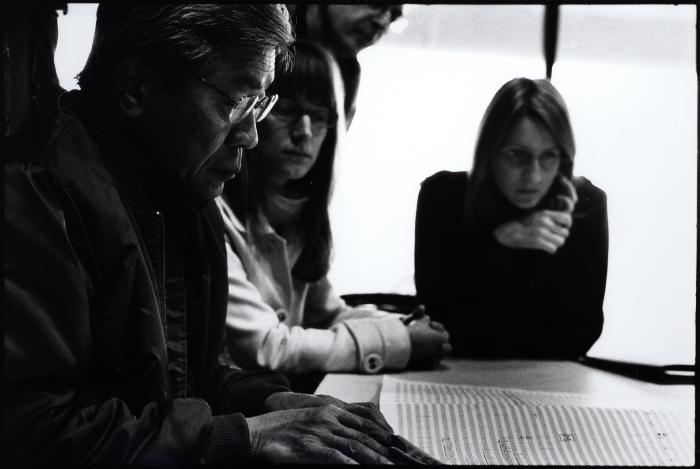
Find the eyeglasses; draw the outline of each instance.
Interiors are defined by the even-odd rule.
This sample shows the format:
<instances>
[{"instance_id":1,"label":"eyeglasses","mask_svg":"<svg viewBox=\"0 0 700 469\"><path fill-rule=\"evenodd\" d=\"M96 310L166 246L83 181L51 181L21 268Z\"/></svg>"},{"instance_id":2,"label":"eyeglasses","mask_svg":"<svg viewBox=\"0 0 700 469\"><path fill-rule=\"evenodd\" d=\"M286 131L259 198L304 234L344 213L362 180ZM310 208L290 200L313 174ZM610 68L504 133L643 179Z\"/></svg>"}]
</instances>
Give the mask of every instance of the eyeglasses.
<instances>
[{"instance_id":1,"label":"eyeglasses","mask_svg":"<svg viewBox=\"0 0 700 469\"><path fill-rule=\"evenodd\" d=\"M312 132L318 134L323 130L334 126L337 122L337 114L327 107L323 106L302 106L295 100L280 98L272 114L275 119L288 125L297 123L303 115L308 115L310 119Z\"/></svg>"},{"instance_id":2,"label":"eyeglasses","mask_svg":"<svg viewBox=\"0 0 700 469\"><path fill-rule=\"evenodd\" d=\"M196 75L190 75L195 79L224 96L232 107L229 113L228 117L230 124L235 124L241 122L249 113L254 112L255 122L261 122L269 113L277 101L279 97L275 94L261 97L256 95L249 95L236 100L204 78Z\"/></svg>"},{"instance_id":3,"label":"eyeglasses","mask_svg":"<svg viewBox=\"0 0 700 469\"><path fill-rule=\"evenodd\" d=\"M523 168L528 166L538 160L541 168L545 170L553 169L561 160L561 153L557 150L548 150L537 156L526 150L518 148L505 148L500 151L501 158L511 167L516 168Z\"/></svg>"},{"instance_id":4,"label":"eyeglasses","mask_svg":"<svg viewBox=\"0 0 700 469\"><path fill-rule=\"evenodd\" d=\"M387 12L391 13L390 14L390 22L392 23L402 16L403 16L403 4L366 4L367 7L372 10L379 15L383 15Z\"/></svg>"}]
</instances>

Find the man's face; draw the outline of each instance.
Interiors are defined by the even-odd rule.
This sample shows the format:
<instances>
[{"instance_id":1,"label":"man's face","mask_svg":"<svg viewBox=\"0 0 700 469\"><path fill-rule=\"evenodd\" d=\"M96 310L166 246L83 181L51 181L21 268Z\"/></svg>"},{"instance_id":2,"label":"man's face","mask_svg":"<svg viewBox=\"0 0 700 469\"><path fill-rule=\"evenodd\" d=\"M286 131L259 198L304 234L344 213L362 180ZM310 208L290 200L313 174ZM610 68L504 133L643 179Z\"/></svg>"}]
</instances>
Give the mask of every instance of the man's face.
<instances>
[{"instance_id":1,"label":"man's face","mask_svg":"<svg viewBox=\"0 0 700 469\"><path fill-rule=\"evenodd\" d=\"M233 124L229 122L228 116L231 109L231 100L192 77L187 77L182 88L174 92L164 89L157 80L151 83L144 96L144 110L140 123L154 151L154 156L160 168L176 176L197 196L203 200L209 200L221 194L225 182L235 176L240 169L243 150L252 148L257 144L258 138L254 114L250 113L241 121ZM248 95L264 95L266 89L274 79L274 52L270 51L255 58L243 60L236 58L235 50L224 50L219 61L211 67L212 72L202 73L202 77L235 100Z\"/></svg>"},{"instance_id":2,"label":"man's face","mask_svg":"<svg viewBox=\"0 0 700 469\"><path fill-rule=\"evenodd\" d=\"M402 15L403 5L383 4L375 5L365 4L334 4L326 6L330 29L334 34L337 47L341 49L344 54L356 55L363 49L377 42L386 32L390 24Z\"/></svg>"}]
</instances>

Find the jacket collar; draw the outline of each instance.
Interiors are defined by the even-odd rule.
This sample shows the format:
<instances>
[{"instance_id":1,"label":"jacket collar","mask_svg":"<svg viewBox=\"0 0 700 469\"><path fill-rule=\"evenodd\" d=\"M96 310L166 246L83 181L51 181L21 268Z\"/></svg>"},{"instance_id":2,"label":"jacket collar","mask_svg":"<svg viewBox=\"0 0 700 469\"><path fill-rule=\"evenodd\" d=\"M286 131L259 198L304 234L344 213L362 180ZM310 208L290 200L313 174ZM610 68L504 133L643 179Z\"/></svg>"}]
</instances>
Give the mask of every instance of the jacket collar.
<instances>
[{"instance_id":1,"label":"jacket collar","mask_svg":"<svg viewBox=\"0 0 700 469\"><path fill-rule=\"evenodd\" d=\"M183 183L153 165L149 156L149 150L132 139L126 138L126 124L109 112L107 107L84 93L76 90L65 93L63 97L74 112L79 116L82 123L93 136L103 152L109 156L107 163L113 171L119 174L122 185L129 188L127 192L133 201L147 199L157 209L173 208L174 213L184 209L198 210L205 206L207 201L203 201L193 195Z\"/></svg>"},{"instance_id":2,"label":"jacket collar","mask_svg":"<svg viewBox=\"0 0 700 469\"><path fill-rule=\"evenodd\" d=\"M236 231L242 234L247 232L246 228L238 218L223 197L220 196L215 199L216 203L220 210L225 216L224 218L225 224L229 226Z\"/></svg>"}]
</instances>

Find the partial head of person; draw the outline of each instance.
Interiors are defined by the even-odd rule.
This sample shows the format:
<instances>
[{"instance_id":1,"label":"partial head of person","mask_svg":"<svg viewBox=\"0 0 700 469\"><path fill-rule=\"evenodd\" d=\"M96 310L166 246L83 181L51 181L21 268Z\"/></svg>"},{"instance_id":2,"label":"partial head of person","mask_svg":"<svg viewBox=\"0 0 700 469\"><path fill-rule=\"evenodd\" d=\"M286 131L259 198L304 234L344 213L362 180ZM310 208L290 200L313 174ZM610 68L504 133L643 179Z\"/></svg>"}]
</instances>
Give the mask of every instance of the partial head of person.
<instances>
[{"instance_id":1,"label":"partial head of person","mask_svg":"<svg viewBox=\"0 0 700 469\"><path fill-rule=\"evenodd\" d=\"M339 69L332 55L326 50L312 42L297 41L295 45L295 64L293 70L279 73L269 91L278 95L279 99L266 120L260 124L260 144L244 159L244 169L241 176L227 185L226 194L233 209L242 218L252 220L262 211L266 210L265 202L269 202L270 194L307 200L300 225L303 226L306 246L292 272L296 277L309 281L317 280L327 273L330 259L331 235L327 210L332 186L334 165L340 137L344 134L343 89Z\"/></svg>"},{"instance_id":2,"label":"partial head of person","mask_svg":"<svg viewBox=\"0 0 700 469\"><path fill-rule=\"evenodd\" d=\"M156 168L182 181L194 196L206 201L219 195L225 182L239 172L243 150L254 147L258 140L256 124L267 116L276 99L266 92L275 76L275 63L287 66L291 61L290 46L294 37L285 5L265 4L148 4L102 4L98 9L94 42L86 65L79 77L79 84L83 92L102 105L128 129L130 136L137 137L149 153L150 162Z\"/></svg>"},{"instance_id":3,"label":"partial head of person","mask_svg":"<svg viewBox=\"0 0 700 469\"><path fill-rule=\"evenodd\" d=\"M321 39L325 46L330 48L339 56L356 56L361 50L374 44L386 33L391 23L403 15L403 4L322 4L320 5L307 5L307 21L310 32L314 31L322 36Z\"/></svg>"},{"instance_id":4,"label":"partial head of person","mask_svg":"<svg viewBox=\"0 0 700 469\"><path fill-rule=\"evenodd\" d=\"M561 95L548 80L538 79L516 78L504 84L491 101L483 118L476 146L467 203L472 206L480 204L485 211L495 195L499 195L515 208L526 211L542 208L553 208L560 185L560 178L571 179L575 152L574 137L566 105Z\"/></svg>"}]
</instances>

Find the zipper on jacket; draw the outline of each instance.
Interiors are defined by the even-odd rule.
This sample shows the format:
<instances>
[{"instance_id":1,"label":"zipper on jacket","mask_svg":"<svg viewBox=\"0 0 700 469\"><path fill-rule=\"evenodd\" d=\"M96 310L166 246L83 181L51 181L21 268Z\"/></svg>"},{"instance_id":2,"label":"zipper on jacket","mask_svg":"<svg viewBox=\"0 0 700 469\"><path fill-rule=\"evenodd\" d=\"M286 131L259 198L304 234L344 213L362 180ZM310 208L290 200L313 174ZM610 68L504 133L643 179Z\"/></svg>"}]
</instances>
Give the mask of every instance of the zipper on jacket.
<instances>
[{"instance_id":1,"label":"zipper on jacket","mask_svg":"<svg viewBox=\"0 0 700 469\"><path fill-rule=\"evenodd\" d=\"M164 219L159 211L155 211L160 220L161 230L161 266L160 270L161 292L160 298L161 320L164 337L164 341L167 345L167 313L166 290L166 268L165 264L166 260L166 247L165 236L166 232Z\"/></svg>"}]
</instances>

